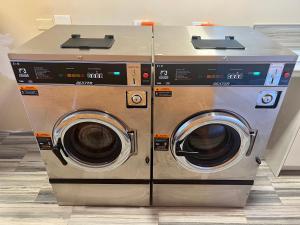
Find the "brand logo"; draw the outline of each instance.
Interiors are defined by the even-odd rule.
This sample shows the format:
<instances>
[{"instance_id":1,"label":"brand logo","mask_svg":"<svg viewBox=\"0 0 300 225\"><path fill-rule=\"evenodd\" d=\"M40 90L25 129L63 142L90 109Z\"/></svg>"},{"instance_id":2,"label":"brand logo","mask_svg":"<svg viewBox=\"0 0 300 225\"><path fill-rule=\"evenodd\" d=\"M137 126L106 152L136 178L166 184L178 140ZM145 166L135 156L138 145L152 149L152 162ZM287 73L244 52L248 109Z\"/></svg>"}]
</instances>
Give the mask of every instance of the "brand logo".
<instances>
[{"instance_id":1,"label":"brand logo","mask_svg":"<svg viewBox=\"0 0 300 225\"><path fill-rule=\"evenodd\" d=\"M74 84L79 85L93 85L93 82L87 81L78 81Z\"/></svg>"},{"instance_id":2,"label":"brand logo","mask_svg":"<svg viewBox=\"0 0 300 225\"><path fill-rule=\"evenodd\" d=\"M157 77L161 80L165 80L169 79L168 75L168 71L166 70L161 70L159 74L159 77Z\"/></svg>"},{"instance_id":3,"label":"brand logo","mask_svg":"<svg viewBox=\"0 0 300 225\"><path fill-rule=\"evenodd\" d=\"M28 78L29 76L29 74L27 72L25 68L18 68L19 77L22 78Z\"/></svg>"},{"instance_id":4,"label":"brand logo","mask_svg":"<svg viewBox=\"0 0 300 225\"><path fill-rule=\"evenodd\" d=\"M230 86L230 82L214 82L213 85L216 86Z\"/></svg>"}]
</instances>

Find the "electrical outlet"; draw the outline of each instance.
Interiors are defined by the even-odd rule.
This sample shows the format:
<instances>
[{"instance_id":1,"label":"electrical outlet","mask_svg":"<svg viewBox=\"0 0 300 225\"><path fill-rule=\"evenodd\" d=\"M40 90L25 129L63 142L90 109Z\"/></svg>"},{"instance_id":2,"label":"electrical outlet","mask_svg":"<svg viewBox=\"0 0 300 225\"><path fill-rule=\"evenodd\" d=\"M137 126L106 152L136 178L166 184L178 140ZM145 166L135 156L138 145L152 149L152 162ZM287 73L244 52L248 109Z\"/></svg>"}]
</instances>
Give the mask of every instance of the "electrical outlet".
<instances>
[{"instance_id":1,"label":"electrical outlet","mask_svg":"<svg viewBox=\"0 0 300 225\"><path fill-rule=\"evenodd\" d=\"M57 25L67 25L71 24L71 16L69 15L54 15L54 23Z\"/></svg>"},{"instance_id":2,"label":"electrical outlet","mask_svg":"<svg viewBox=\"0 0 300 225\"><path fill-rule=\"evenodd\" d=\"M37 18L36 21L36 23L38 30L46 30L50 28L54 25L52 18Z\"/></svg>"}]
</instances>

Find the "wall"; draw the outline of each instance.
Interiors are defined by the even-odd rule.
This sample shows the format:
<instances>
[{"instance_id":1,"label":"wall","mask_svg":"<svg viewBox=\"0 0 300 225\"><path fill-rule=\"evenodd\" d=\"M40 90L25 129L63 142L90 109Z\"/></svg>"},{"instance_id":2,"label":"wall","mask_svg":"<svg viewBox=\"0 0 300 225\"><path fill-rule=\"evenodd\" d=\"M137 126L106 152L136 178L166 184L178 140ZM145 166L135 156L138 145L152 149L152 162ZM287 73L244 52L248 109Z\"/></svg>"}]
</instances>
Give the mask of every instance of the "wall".
<instances>
[{"instance_id":1,"label":"wall","mask_svg":"<svg viewBox=\"0 0 300 225\"><path fill-rule=\"evenodd\" d=\"M7 53L9 50L5 42L11 42L3 40L10 40L10 36L4 36L0 35L0 131L23 131L30 130L30 128L21 100L19 91L17 91L17 85L14 79L12 70L10 64L8 60Z\"/></svg>"},{"instance_id":2,"label":"wall","mask_svg":"<svg viewBox=\"0 0 300 225\"><path fill-rule=\"evenodd\" d=\"M162 25L190 25L192 21L204 21L208 20L218 24L227 25L252 25L258 23L273 23L277 24L287 23L291 24L300 23L300 15L299 11L300 5L300 0L219 0L152 0L148 1L142 0L41 0L0 0L1 5L0 10L0 33L7 32L12 33L16 40L17 44L21 43L38 33L35 22L35 18L44 18L51 17L55 14L70 14L74 24L131 24L134 19L148 19L156 21Z\"/></svg>"},{"instance_id":3,"label":"wall","mask_svg":"<svg viewBox=\"0 0 300 225\"><path fill-rule=\"evenodd\" d=\"M140 19L149 19L155 21L160 25L190 25L192 21L210 21L217 24L224 25L241 25L266 24L300 24L300 15L299 11L300 5L300 0L265 0L261 1L257 0L152 0L148 1L138 0L0 0L0 33L10 33L14 39L14 46L19 45L39 33L35 19L38 18L51 18L55 14L70 14L74 24L132 24L133 20ZM12 115L10 111L4 112L8 119L0 123L0 131L4 127L6 129L10 127L7 121L15 120L15 124L20 124L20 126L11 126L12 129L29 129L24 120L24 116L15 117L16 111ZM4 89L3 85L9 85L0 82L0 95L2 95ZM17 107L19 116L23 113L20 106ZM14 77L9 73L10 78ZM18 101L14 104L19 104Z\"/></svg>"}]
</instances>

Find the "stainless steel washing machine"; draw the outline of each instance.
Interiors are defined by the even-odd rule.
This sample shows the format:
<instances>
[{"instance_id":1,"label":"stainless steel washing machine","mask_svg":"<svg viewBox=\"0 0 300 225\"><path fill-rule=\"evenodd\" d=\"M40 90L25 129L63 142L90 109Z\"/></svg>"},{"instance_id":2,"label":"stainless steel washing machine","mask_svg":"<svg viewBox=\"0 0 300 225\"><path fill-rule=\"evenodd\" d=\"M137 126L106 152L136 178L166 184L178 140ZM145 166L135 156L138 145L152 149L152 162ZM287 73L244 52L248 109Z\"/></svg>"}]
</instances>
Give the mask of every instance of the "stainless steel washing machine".
<instances>
[{"instance_id":1,"label":"stainless steel washing machine","mask_svg":"<svg viewBox=\"0 0 300 225\"><path fill-rule=\"evenodd\" d=\"M154 54L155 70L153 114L153 128L154 132L153 151L153 205L182 206L220 206L241 207L245 205L250 190L256 175L257 168L260 163L288 85L295 63L296 55L248 27L155 27L154 32Z\"/></svg>"},{"instance_id":2,"label":"stainless steel washing machine","mask_svg":"<svg viewBox=\"0 0 300 225\"><path fill-rule=\"evenodd\" d=\"M150 199L150 167L151 145L151 71L152 49L152 28L121 26L73 26L56 26L36 37L10 53L9 57L19 86L27 113L40 148L41 155L45 163L50 181L59 204L64 205L115 205L148 206Z\"/></svg>"}]
</instances>

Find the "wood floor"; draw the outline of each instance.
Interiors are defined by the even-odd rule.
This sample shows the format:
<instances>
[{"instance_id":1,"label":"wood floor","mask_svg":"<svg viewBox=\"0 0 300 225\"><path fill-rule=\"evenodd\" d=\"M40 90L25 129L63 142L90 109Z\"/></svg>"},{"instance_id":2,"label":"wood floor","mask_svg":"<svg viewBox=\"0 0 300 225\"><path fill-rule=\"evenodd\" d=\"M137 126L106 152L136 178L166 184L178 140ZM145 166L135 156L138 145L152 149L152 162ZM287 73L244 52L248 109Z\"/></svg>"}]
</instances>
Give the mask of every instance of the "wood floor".
<instances>
[{"instance_id":1,"label":"wood floor","mask_svg":"<svg viewBox=\"0 0 300 225\"><path fill-rule=\"evenodd\" d=\"M130 224L134 225L138 224L149 225L159 224L168 225L219 225L228 224L232 225L247 224L266 224L271 225L278 224L282 225L289 224L300 224L300 176L283 176L275 179L265 163L261 165L247 205L244 209L204 208L158 208L150 207L146 208L142 207L119 208L99 207L80 207L58 206L55 198L52 192L51 186L48 182L47 174L32 136L23 134L11 135L0 132L0 225L44 225L53 224L58 225L67 224L72 225L107 224Z\"/></svg>"}]
</instances>

